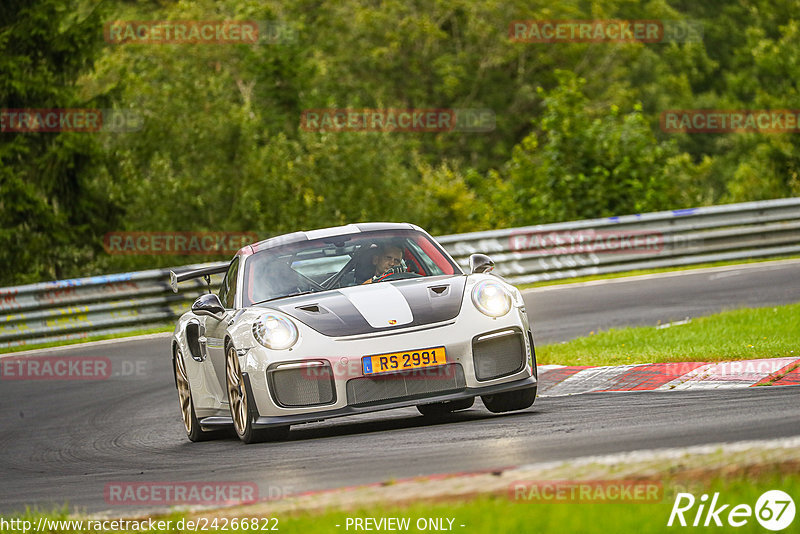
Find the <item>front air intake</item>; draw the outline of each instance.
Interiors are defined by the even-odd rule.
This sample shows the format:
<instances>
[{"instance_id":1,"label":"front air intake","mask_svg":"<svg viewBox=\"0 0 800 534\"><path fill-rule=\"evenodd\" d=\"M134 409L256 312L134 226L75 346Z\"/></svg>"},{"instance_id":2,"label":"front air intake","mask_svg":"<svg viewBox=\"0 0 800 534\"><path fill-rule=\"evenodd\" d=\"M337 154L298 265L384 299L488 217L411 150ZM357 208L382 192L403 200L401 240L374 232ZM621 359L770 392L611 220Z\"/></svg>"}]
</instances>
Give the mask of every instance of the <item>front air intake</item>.
<instances>
[{"instance_id":1,"label":"front air intake","mask_svg":"<svg viewBox=\"0 0 800 534\"><path fill-rule=\"evenodd\" d=\"M460 391L466 389L466 383L463 369L460 364L455 363L436 367L375 376L368 376L351 379L347 383L347 392L348 404L354 406L376 405L378 404L426 397L435 394L441 394Z\"/></svg>"},{"instance_id":2,"label":"front air intake","mask_svg":"<svg viewBox=\"0 0 800 534\"><path fill-rule=\"evenodd\" d=\"M279 406L288 407L303 407L328 404L335 402L335 390L332 370L329 362L325 361L306 362L275 364L271 365L267 372L268 383L274 400Z\"/></svg>"},{"instance_id":3,"label":"front air intake","mask_svg":"<svg viewBox=\"0 0 800 534\"><path fill-rule=\"evenodd\" d=\"M472 343L473 359L476 378L481 381L490 380L517 373L524 368L526 357L526 349L523 335L518 329L509 329L501 331L482 335L474 338Z\"/></svg>"}]
</instances>

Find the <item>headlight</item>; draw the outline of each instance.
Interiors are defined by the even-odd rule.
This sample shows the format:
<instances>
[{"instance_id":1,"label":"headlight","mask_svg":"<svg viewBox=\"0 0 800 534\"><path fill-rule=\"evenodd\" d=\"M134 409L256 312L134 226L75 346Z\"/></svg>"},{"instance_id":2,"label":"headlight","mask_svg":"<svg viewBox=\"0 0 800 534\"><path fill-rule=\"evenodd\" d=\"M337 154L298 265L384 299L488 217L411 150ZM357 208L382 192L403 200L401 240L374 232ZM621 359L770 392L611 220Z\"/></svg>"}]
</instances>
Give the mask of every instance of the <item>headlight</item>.
<instances>
[{"instance_id":1,"label":"headlight","mask_svg":"<svg viewBox=\"0 0 800 534\"><path fill-rule=\"evenodd\" d=\"M259 318L253 325L253 334L257 341L266 347L275 350L282 350L287 349L294 345L298 338L298 332L297 328L293 322L287 318L273 313L267 313Z\"/></svg>"},{"instance_id":2,"label":"headlight","mask_svg":"<svg viewBox=\"0 0 800 534\"><path fill-rule=\"evenodd\" d=\"M477 309L486 315L492 317L500 317L508 313L511 308L511 297L501 284L495 281L489 280L484 280L475 285L472 291L472 300Z\"/></svg>"}]
</instances>

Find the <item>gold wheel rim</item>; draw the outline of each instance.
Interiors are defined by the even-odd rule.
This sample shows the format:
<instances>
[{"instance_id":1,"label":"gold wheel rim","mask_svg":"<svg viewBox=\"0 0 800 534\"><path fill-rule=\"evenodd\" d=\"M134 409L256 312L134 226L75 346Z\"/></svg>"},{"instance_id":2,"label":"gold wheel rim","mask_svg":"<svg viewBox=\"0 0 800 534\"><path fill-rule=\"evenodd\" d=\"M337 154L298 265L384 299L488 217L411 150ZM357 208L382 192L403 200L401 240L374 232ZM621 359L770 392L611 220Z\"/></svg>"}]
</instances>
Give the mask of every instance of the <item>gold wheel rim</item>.
<instances>
[{"instance_id":1,"label":"gold wheel rim","mask_svg":"<svg viewBox=\"0 0 800 534\"><path fill-rule=\"evenodd\" d=\"M239 435L243 435L246 429L247 415L247 400L243 393L241 372L240 371L236 351L232 346L228 348L227 357L227 372L228 394L231 413L236 431Z\"/></svg>"},{"instance_id":2,"label":"gold wheel rim","mask_svg":"<svg viewBox=\"0 0 800 534\"><path fill-rule=\"evenodd\" d=\"M175 356L176 379L179 398L179 403L184 426L187 434L191 434L192 430L192 413L191 394L182 354L178 349Z\"/></svg>"}]
</instances>

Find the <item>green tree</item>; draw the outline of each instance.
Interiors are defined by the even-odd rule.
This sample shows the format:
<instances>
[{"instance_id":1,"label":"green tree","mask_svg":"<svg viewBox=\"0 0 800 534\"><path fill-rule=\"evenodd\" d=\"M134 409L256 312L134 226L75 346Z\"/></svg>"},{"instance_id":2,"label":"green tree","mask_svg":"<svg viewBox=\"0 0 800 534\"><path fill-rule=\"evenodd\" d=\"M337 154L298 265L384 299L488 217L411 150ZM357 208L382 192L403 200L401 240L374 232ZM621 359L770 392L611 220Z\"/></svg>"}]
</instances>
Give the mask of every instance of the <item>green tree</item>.
<instances>
[{"instance_id":1,"label":"green tree","mask_svg":"<svg viewBox=\"0 0 800 534\"><path fill-rule=\"evenodd\" d=\"M133 111L144 118L144 129L130 134L0 134L0 249L6 283L170 265L221 257L110 256L101 251L102 235L108 231L241 230L266 235L364 220L405 220L444 233L800 194L798 136L790 134L673 134L660 131L659 114L667 109L798 109L798 24L794 0L732 0L713 5L683 0L568 0L554 4L545 0L320 1L316 0L107 0L104 14L92 10L94 0L75 0L66 8L55 0L9 1L0 5L0 93L3 107L114 107ZM421 133L307 132L299 127L304 109L326 108L489 108L497 115L494 131ZM276 20L294 30L294 40L256 45L104 44L100 41L102 23L111 20ZM683 43L519 43L507 38L510 22L529 19L641 19L686 20L703 25L703 41Z\"/></svg>"},{"instance_id":2,"label":"green tree","mask_svg":"<svg viewBox=\"0 0 800 534\"><path fill-rule=\"evenodd\" d=\"M700 172L680 157L675 142L657 141L638 105L625 114L615 105L608 111L592 109L590 101L582 91L585 81L566 71L560 71L560 85L551 91L540 90L544 108L541 117L533 123L534 131L515 147L506 171L516 199L515 220L519 225L609 216L658 210L667 206L682 205L690 182L684 171Z\"/></svg>"},{"instance_id":3,"label":"green tree","mask_svg":"<svg viewBox=\"0 0 800 534\"><path fill-rule=\"evenodd\" d=\"M5 285L66 277L75 273L96 251L101 222L113 221L117 212L113 203L108 201L107 184L97 180L94 173L104 158L96 135L89 133L25 133L1 132L0 137L0 266L0 283ZM80 76L90 70L99 48L98 36L102 35L101 12L78 13L58 0L4 0L0 13L0 104L5 109L93 107L94 102L80 98L77 83Z\"/></svg>"}]
</instances>

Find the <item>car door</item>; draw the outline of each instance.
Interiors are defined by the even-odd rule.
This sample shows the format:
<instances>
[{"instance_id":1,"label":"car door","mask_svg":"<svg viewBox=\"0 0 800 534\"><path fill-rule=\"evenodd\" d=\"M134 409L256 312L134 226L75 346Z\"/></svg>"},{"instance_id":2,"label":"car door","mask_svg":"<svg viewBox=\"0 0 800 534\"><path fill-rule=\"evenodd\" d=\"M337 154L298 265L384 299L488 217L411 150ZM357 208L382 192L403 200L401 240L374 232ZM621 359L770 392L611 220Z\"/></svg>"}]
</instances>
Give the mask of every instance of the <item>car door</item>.
<instances>
[{"instance_id":1,"label":"car door","mask_svg":"<svg viewBox=\"0 0 800 534\"><path fill-rule=\"evenodd\" d=\"M232 261L222 281L218 295L226 311L221 315L222 321L210 316L205 317L205 341L208 358L212 365L218 381L221 387L220 402L227 403L227 396L225 370L225 352L224 342L225 334L235 310L236 295L239 288L238 272L240 261L238 255Z\"/></svg>"}]
</instances>

